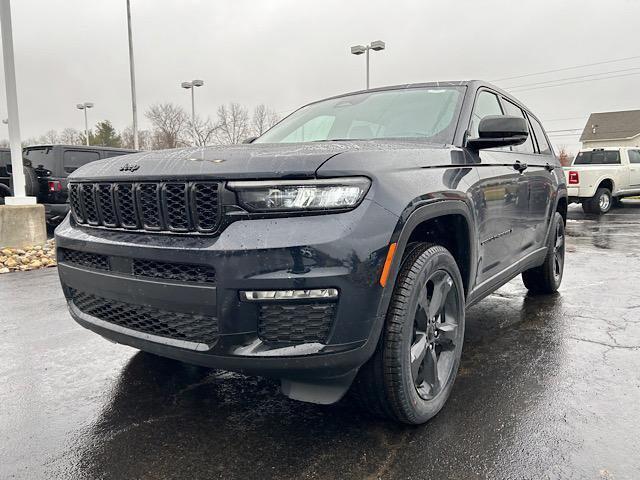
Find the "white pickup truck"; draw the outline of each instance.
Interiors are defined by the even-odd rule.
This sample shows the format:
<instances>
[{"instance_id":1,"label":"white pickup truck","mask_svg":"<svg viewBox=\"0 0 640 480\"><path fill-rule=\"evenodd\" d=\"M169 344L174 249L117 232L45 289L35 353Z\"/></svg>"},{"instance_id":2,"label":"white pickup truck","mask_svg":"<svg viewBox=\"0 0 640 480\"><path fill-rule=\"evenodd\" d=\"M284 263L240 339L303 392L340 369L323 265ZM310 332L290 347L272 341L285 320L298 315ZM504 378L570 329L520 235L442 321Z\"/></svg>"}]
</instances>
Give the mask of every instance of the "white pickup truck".
<instances>
[{"instance_id":1,"label":"white pickup truck","mask_svg":"<svg viewBox=\"0 0 640 480\"><path fill-rule=\"evenodd\" d=\"M599 149L585 149L580 151L570 167L563 167L568 181L568 190L569 202L581 203L584 211L588 213L605 214L622 198L630 196L640 195L640 147L608 147Z\"/></svg>"}]
</instances>

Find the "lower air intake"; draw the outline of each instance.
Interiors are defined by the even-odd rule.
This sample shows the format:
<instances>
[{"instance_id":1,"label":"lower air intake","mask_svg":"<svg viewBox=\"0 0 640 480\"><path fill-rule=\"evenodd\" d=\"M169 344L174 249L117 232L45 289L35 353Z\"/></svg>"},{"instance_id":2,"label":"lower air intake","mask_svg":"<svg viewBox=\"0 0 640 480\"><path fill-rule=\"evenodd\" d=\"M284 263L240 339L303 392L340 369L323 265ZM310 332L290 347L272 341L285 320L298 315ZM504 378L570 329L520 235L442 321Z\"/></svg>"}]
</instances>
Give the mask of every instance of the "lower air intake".
<instances>
[{"instance_id":1,"label":"lower air intake","mask_svg":"<svg viewBox=\"0 0 640 480\"><path fill-rule=\"evenodd\" d=\"M112 324L140 332L167 338L205 344L210 345L214 343L218 335L218 322L216 317L199 314L191 314L166 310L104 298L93 294L71 289L72 302L81 312Z\"/></svg>"},{"instance_id":2,"label":"lower air intake","mask_svg":"<svg viewBox=\"0 0 640 480\"><path fill-rule=\"evenodd\" d=\"M258 328L258 335L264 342L273 343L299 344L304 343L326 343L328 338L333 321L336 307L335 303L291 303L287 304L264 304L260 306Z\"/></svg>"}]
</instances>

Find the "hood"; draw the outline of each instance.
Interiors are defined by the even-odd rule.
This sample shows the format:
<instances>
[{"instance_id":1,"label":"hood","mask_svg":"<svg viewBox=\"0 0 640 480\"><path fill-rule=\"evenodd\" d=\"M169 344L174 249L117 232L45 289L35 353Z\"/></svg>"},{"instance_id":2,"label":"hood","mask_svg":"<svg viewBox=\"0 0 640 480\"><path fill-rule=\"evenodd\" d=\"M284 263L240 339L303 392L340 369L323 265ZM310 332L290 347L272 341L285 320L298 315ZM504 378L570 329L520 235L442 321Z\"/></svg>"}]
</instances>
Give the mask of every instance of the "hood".
<instances>
[{"instance_id":1,"label":"hood","mask_svg":"<svg viewBox=\"0 0 640 480\"><path fill-rule=\"evenodd\" d=\"M230 179L287 178L313 178L320 167L332 157L341 156L348 152L349 163L355 161L359 163L376 156L393 157L411 152L415 154L425 150L442 150L442 145L433 145L422 142L370 141L341 141L292 144L256 144L225 146L197 147L159 151L143 152L115 157L90 163L78 169L69 176L69 180L80 181L111 181L177 179L202 179L207 178Z\"/></svg>"}]
</instances>

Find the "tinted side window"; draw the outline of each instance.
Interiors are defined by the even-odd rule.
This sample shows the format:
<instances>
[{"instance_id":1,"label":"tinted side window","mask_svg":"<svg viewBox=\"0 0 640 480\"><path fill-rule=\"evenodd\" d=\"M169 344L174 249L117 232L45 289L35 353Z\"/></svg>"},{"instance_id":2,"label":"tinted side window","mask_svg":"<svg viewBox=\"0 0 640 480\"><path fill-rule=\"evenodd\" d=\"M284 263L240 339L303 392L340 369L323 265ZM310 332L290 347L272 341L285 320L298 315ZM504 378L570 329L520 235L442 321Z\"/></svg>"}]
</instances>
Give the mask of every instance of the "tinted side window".
<instances>
[{"instance_id":1,"label":"tinted side window","mask_svg":"<svg viewBox=\"0 0 640 480\"><path fill-rule=\"evenodd\" d=\"M63 155L64 172L70 173L74 171L78 168L90 162L95 161L100 159L99 152L95 151L77 150L66 150Z\"/></svg>"},{"instance_id":2,"label":"tinted side window","mask_svg":"<svg viewBox=\"0 0 640 480\"><path fill-rule=\"evenodd\" d=\"M512 146L512 151L523 153L534 153L533 141L530 127L528 127L529 131L529 134L526 141L523 144ZM523 111L519 107L504 98L505 115L507 115L520 117L526 119Z\"/></svg>"},{"instance_id":3,"label":"tinted side window","mask_svg":"<svg viewBox=\"0 0 640 480\"><path fill-rule=\"evenodd\" d=\"M533 117L529 117L535 136L539 149L540 153L544 155L551 155L552 151L551 147L548 142L544 133L544 131L540 123Z\"/></svg>"},{"instance_id":4,"label":"tinted side window","mask_svg":"<svg viewBox=\"0 0 640 480\"><path fill-rule=\"evenodd\" d=\"M481 91L477 96L471 120L471 124L469 129L471 138L478 138L478 127L480 122L484 117L492 115L503 115L503 113L497 96L491 92L485 91Z\"/></svg>"},{"instance_id":5,"label":"tinted side window","mask_svg":"<svg viewBox=\"0 0 640 480\"><path fill-rule=\"evenodd\" d=\"M640 150L629 150L628 152L630 163L636 164L640 164Z\"/></svg>"}]
</instances>

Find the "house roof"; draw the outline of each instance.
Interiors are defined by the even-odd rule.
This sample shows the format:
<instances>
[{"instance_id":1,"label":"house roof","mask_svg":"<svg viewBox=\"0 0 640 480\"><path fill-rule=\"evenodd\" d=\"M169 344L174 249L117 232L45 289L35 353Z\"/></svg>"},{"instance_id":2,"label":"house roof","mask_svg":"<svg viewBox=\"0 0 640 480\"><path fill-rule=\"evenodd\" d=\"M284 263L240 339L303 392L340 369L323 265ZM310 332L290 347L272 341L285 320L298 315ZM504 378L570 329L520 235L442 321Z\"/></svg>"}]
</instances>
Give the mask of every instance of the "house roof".
<instances>
[{"instance_id":1,"label":"house roof","mask_svg":"<svg viewBox=\"0 0 640 480\"><path fill-rule=\"evenodd\" d=\"M622 111L591 113L580 138L580 141L614 140L631 138L640 135L640 110L629 110Z\"/></svg>"}]
</instances>

